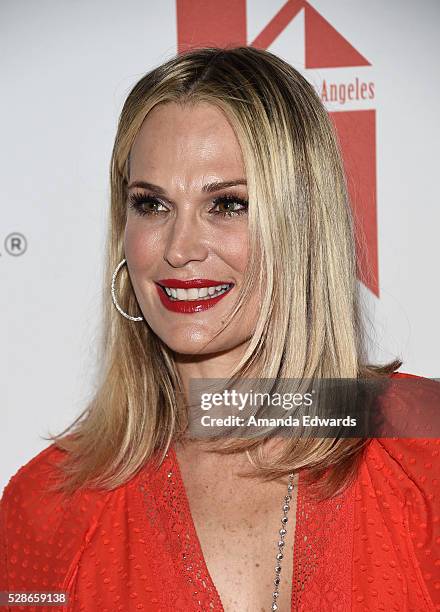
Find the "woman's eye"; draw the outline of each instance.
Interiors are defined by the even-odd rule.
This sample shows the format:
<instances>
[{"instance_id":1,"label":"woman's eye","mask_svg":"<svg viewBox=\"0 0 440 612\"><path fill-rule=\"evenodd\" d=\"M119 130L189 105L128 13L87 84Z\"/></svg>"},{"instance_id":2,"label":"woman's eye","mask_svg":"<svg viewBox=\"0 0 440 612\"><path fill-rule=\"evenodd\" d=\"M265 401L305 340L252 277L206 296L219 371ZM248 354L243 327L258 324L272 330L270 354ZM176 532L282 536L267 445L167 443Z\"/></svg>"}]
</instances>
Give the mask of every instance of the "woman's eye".
<instances>
[{"instance_id":1,"label":"woman's eye","mask_svg":"<svg viewBox=\"0 0 440 612\"><path fill-rule=\"evenodd\" d=\"M246 214L248 210L248 200L230 194L213 199L213 206L209 212L216 215L220 215L224 217L231 217ZM158 215L169 210L160 200L153 196L140 193L131 193L128 198L128 204L130 208L134 209L136 213L142 216L147 215Z\"/></svg>"},{"instance_id":2,"label":"woman's eye","mask_svg":"<svg viewBox=\"0 0 440 612\"><path fill-rule=\"evenodd\" d=\"M246 214L248 210L248 200L232 195L228 195L219 197L214 200L214 207L212 208L217 208L217 210L212 210L214 214L221 215L226 217L230 217L235 216Z\"/></svg>"},{"instance_id":3,"label":"woman's eye","mask_svg":"<svg viewBox=\"0 0 440 612\"><path fill-rule=\"evenodd\" d=\"M163 212L168 210L158 199L152 196L138 193L133 193L129 195L128 200L129 207L134 209L136 213L142 216L145 215L152 215L159 214Z\"/></svg>"}]
</instances>

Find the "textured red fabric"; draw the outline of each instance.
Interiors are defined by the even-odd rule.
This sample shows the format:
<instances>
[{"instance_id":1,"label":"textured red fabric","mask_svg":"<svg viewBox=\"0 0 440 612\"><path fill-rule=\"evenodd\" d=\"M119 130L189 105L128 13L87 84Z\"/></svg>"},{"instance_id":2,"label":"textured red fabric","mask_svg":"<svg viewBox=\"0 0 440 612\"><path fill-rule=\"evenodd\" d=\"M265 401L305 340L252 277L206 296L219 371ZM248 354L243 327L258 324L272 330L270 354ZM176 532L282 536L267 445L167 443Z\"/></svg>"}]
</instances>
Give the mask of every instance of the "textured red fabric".
<instances>
[{"instance_id":1,"label":"textured red fabric","mask_svg":"<svg viewBox=\"0 0 440 612\"><path fill-rule=\"evenodd\" d=\"M206 566L190 511L178 464L172 446L158 471L151 461L126 484L110 492L85 490L64 501L59 495L45 492L45 487L63 453L52 445L37 455L14 475L5 489L0 504L0 591L39 591L64 590L70 592L69 606L13 606L11 610L112 612L141 610L154 612L223 610L220 599ZM386 611L425 612L440 610L440 529L438 495L440 439L400 439L372 439L364 456L356 481L340 495L319 503L310 496L302 474L299 479L291 610L305 612L359 612Z\"/></svg>"}]
</instances>

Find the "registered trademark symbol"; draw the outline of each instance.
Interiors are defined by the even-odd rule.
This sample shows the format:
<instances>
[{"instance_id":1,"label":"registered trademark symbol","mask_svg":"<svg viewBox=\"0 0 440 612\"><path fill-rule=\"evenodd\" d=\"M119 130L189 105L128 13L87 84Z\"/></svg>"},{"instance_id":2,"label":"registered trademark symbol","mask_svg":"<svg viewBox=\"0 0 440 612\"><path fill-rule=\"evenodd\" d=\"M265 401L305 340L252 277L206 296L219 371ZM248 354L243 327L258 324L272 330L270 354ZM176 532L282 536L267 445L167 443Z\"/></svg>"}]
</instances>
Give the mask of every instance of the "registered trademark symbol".
<instances>
[{"instance_id":1,"label":"registered trademark symbol","mask_svg":"<svg viewBox=\"0 0 440 612\"><path fill-rule=\"evenodd\" d=\"M5 249L7 253L13 256L19 256L24 254L27 249L27 241L24 235L17 232L13 232L6 237L4 243Z\"/></svg>"}]
</instances>

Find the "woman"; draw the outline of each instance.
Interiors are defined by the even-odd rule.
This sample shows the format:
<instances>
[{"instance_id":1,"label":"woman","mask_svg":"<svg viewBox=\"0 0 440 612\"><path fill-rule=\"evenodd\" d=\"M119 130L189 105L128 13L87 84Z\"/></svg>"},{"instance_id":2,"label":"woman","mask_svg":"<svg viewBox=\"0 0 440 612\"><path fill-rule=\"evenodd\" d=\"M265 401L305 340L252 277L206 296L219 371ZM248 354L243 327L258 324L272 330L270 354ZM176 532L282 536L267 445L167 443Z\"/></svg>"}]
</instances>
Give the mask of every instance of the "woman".
<instances>
[{"instance_id":1,"label":"woman","mask_svg":"<svg viewBox=\"0 0 440 612\"><path fill-rule=\"evenodd\" d=\"M189 435L190 380L244 377L284 379L398 378L399 360L383 366L367 365L357 286L353 230L341 159L330 118L310 84L293 68L273 54L246 46L233 49L200 48L174 58L144 76L130 92L121 114L111 162L111 216L108 247L107 282L113 293L106 305L101 380L92 402L75 422L12 478L2 497L3 575L0 591L64 591L70 598L63 610L225 610L357 610L436 610L440 603L435 555L438 550L438 522L434 522L436 484L431 476L439 462L436 439L279 438L269 434L260 439L220 436L208 441Z\"/></svg>"}]
</instances>

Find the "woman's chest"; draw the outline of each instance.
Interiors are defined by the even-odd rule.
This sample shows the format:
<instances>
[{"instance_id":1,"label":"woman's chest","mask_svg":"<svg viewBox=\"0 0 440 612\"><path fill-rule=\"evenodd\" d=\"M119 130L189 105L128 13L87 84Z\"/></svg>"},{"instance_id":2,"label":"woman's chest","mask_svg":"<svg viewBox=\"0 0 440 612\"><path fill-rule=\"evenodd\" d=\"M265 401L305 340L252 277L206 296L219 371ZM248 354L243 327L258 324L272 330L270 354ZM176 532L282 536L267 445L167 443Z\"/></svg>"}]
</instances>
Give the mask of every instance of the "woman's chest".
<instances>
[{"instance_id":1,"label":"woman's chest","mask_svg":"<svg viewBox=\"0 0 440 612\"><path fill-rule=\"evenodd\" d=\"M215 586L225 612L240 610L268 611L275 600L280 612L290 612L291 608L293 570L293 556L296 506L295 491L288 493L287 484L283 487L266 485L263 490L256 488L224 492L220 499L208 490L201 494L187 489L189 504L197 537L210 578Z\"/></svg>"},{"instance_id":2,"label":"woman's chest","mask_svg":"<svg viewBox=\"0 0 440 612\"><path fill-rule=\"evenodd\" d=\"M181 504L189 518L190 528L200 550L209 580L215 587L224 611L247 610L258 611L271 609L290 612L291 608L296 502L296 477L292 480L287 476L273 481L264 481L260 478L241 475L244 469L249 469L249 463L233 456L220 457L219 463L210 463L209 459L201 467L192 455L188 458L183 451L174 462L173 469L176 481L182 483Z\"/></svg>"}]
</instances>

